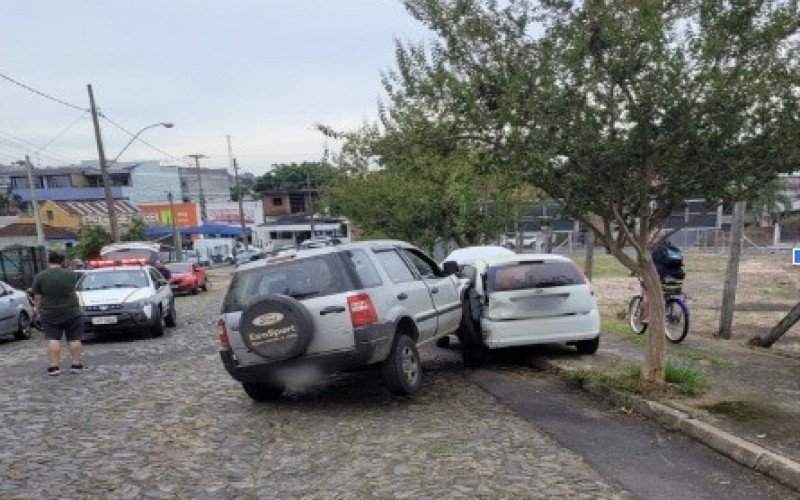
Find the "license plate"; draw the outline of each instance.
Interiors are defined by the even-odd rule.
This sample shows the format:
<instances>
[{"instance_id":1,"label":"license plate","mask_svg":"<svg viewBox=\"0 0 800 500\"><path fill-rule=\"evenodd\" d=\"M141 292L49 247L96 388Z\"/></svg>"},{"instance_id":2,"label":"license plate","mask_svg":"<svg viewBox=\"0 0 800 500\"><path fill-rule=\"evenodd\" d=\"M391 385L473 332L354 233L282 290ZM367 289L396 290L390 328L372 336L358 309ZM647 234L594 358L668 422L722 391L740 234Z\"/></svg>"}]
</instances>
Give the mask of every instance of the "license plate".
<instances>
[{"instance_id":1,"label":"license plate","mask_svg":"<svg viewBox=\"0 0 800 500\"><path fill-rule=\"evenodd\" d=\"M117 324L117 316L102 316L100 317L92 317L92 325L102 325Z\"/></svg>"}]
</instances>

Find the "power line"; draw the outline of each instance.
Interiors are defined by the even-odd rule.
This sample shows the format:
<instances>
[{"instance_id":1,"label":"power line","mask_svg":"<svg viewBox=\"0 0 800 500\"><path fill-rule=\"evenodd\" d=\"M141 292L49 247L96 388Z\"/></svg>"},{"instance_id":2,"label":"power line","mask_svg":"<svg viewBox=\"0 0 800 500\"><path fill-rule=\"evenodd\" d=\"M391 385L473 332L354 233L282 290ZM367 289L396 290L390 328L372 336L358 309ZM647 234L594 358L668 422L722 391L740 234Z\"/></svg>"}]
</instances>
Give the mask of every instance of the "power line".
<instances>
[{"instance_id":1,"label":"power line","mask_svg":"<svg viewBox=\"0 0 800 500\"><path fill-rule=\"evenodd\" d=\"M77 163L73 160L70 160L52 153L48 153L41 151L37 151L38 145L36 145L9 133L0 131L0 139L4 140L9 144L5 146L7 150L9 149L24 153L39 153L45 156L67 164L72 164Z\"/></svg>"},{"instance_id":2,"label":"power line","mask_svg":"<svg viewBox=\"0 0 800 500\"><path fill-rule=\"evenodd\" d=\"M173 155L144 140L140 137L138 137L132 132L113 120L106 115L102 113L98 113L98 115L123 132L127 134L132 137L136 138L136 140L140 142L154 150L160 153L166 157L175 161L182 161L185 163L189 164L187 160Z\"/></svg>"},{"instance_id":3,"label":"power line","mask_svg":"<svg viewBox=\"0 0 800 500\"><path fill-rule=\"evenodd\" d=\"M26 153L39 153L45 156L49 157L58 161L73 164L74 160L67 159L56 154L37 151L38 147L39 146L7 132L0 131L0 138L6 141L11 145L7 147L15 148L19 151Z\"/></svg>"},{"instance_id":4,"label":"power line","mask_svg":"<svg viewBox=\"0 0 800 500\"><path fill-rule=\"evenodd\" d=\"M40 153L62 136L68 131L76 124L82 119L86 117L86 112L82 112L79 116L74 119L71 123L54 137L44 145L39 148L36 152Z\"/></svg>"},{"instance_id":5,"label":"power line","mask_svg":"<svg viewBox=\"0 0 800 500\"><path fill-rule=\"evenodd\" d=\"M43 92L33 88L7 75L0 73L0 77L22 88L42 97L65 106L81 111L88 112L88 109L70 103L58 98L54 97Z\"/></svg>"}]
</instances>

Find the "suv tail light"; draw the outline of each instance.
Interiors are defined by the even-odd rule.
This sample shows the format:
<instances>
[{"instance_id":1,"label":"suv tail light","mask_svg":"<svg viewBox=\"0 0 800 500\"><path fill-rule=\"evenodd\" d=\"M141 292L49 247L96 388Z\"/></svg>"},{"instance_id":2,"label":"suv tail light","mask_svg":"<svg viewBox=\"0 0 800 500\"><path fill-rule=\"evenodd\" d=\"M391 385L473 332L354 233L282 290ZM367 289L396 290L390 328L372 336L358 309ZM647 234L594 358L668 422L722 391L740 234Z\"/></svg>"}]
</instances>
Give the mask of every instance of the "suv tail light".
<instances>
[{"instance_id":1,"label":"suv tail light","mask_svg":"<svg viewBox=\"0 0 800 500\"><path fill-rule=\"evenodd\" d=\"M362 326L374 323L377 321L377 313L369 295L365 293L349 296L347 300L352 322L354 327Z\"/></svg>"},{"instance_id":2,"label":"suv tail light","mask_svg":"<svg viewBox=\"0 0 800 500\"><path fill-rule=\"evenodd\" d=\"M226 324L224 318L220 317L217 321L215 325L218 333L220 346L219 345L220 350L230 350L231 348L228 337Z\"/></svg>"}]
</instances>

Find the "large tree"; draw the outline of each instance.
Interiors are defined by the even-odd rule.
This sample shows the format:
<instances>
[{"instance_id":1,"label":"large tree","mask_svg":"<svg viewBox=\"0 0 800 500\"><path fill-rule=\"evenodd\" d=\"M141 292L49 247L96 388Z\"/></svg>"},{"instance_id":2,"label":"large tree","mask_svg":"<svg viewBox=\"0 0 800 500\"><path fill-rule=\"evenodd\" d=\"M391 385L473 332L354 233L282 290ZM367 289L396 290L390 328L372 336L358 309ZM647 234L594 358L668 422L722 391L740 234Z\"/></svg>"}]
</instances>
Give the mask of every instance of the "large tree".
<instances>
[{"instance_id":1,"label":"large tree","mask_svg":"<svg viewBox=\"0 0 800 500\"><path fill-rule=\"evenodd\" d=\"M270 171L256 178L251 189L254 193L261 194L271 191L277 191L319 189L328 184L333 173L331 166L325 162L308 162L273 164Z\"/></svg>"},{"instance_id":2,"label":"large tree","mask_svg":"<svg viewBox=\"0 0 800 500\"><path fill-rule=\"evenodd\" d=\"M407 149L438 148L444 140L455 149L481 154L482 165L523 177L566 205L567 210L589 227L610 253L641 278L651 306L643 377L647 382L664 383L664 301L650 250L670 234L662 229L667 218L689 198L703 197L709 206L746 198L778 173L798 167L798 13L796 1L648 0L544 0L539 5L527 0L405 0L409 12L433 31L435 37L428 45L397 43L397 69L387 76L388 106L382 113L387 129L408 140ZM419 134L425 122L435 124L442 134Z\"/></svg>"},{"instance_id":3,"label":"large tree","mask_svg":"<svg viewBox=\"0 0 800 500\"><path fill-rule=\"evenodd\" d=\"M383 116L380 125L366 125L351 133L338 133L326 127L319 127L327 135L344 141L340 153L332 158L339 170L337 179L325 192L325 200L333 213L344 215L356 222L367 237L387 237L407 240L430 250L436 242L453 242L462 247L492 240L505 231L507 222L524 204L539 198L539 192L523 182L521 177L499 172L487 166L485 156L481 150L449 141L450 127L437 121L402 115L400 106L394 106L390 116Z\"/></svg>"}]
</instances>

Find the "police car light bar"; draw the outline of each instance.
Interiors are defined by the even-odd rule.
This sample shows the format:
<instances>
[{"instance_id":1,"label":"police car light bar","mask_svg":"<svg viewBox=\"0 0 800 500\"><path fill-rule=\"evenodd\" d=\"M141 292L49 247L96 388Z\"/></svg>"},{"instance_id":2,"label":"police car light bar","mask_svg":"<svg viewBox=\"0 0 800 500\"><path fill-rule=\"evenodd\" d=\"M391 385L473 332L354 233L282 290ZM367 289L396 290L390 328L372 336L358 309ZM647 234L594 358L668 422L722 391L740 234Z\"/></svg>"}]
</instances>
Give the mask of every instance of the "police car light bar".
<instances>
[{"instance_id":1,"label":"police car light bar","mask_svg":"<svg viewBox=\"0 0 800 500\"><path fill-rule=\"evenodd\" d=\"M95 260L89 262L89 267L94 268L110 267L130 265L147 265L147 259L122 259L120 260Z\"/></svg>"}]
</instances>

